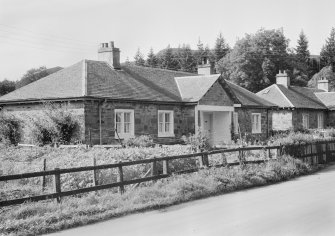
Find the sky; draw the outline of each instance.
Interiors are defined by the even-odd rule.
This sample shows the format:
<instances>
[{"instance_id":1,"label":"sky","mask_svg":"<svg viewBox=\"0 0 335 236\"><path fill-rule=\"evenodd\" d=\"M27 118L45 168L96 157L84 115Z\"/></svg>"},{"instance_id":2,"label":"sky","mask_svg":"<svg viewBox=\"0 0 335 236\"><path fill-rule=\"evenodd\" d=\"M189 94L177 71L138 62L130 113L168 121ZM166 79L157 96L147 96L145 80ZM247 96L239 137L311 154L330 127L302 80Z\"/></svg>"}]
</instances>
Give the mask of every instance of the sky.
<instances>
[{"instance_id":1,"label":"sky","mask_svg":"<svg viewBox=\"0 0 335 236\"><path fill-rule=\"evenodd\" d=\"M121 61L132 60L138 48L146 56L151 48L156 52L168 46L175 47L184 44L188 44L195 49L199 38L206 45L213 47L216 39L220 32L232 48L237 39L241 38L247 33L254 33L261 28L270 29L276 29L283 28L284 34L290 41L290 47L295 47L299 33L303 30L309 41L309 47L311 54L319 54L321 49L335 24L335 1L331 0L231 0L209 0L203 1L193 0L60 0L0 0L0 81L4 79L17 80L29 69L44 66L48 68L57 66L66 67L74 64L83 59L97 60L97 50L100 43L114 41L116 47L121 49Z\"/></svg>"}]
</instances>

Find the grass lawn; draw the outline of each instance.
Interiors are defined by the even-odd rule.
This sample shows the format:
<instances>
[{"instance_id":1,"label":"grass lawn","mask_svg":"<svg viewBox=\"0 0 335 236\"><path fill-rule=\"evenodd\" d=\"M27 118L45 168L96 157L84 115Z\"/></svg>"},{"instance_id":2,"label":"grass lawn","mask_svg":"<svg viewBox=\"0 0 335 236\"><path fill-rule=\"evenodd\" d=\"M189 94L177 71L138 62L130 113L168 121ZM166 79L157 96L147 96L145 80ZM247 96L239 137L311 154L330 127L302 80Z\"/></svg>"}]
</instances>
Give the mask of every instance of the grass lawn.
<instances>
[{"instance_id":1,"label":"grass lawn","mask_svg":"<svg viewBox=\"0 0 335 236\"><path fill-rule=\"evenodd\" d=\"M159 208L192 200L225 193L237 190L274 183L291 179L301 175L309 174L323 167L321 166L312 166L287 156L283 156L275 160L271 160L262 164L253 164L242 167L238 166L205 169L195 173L180 175L175 175L165 179L143 185L139 188L127 191L122 195L118 194L111 190L105 190L94 193L64 198L61 204L57 204L55 200L30 203L15 206L0 208L0 235L33 235L47 233L108 219L119 216L136 212Z\"/></svg>"}]
</instances>

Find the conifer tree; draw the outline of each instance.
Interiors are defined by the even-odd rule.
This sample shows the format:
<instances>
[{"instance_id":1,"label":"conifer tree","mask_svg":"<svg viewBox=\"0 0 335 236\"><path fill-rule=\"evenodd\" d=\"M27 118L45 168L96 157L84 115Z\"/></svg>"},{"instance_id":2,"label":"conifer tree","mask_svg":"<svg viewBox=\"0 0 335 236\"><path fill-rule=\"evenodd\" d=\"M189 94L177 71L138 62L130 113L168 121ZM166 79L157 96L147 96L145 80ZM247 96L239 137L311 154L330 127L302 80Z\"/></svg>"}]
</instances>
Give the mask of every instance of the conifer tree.
<instances>
[{"instance_id":1,"label":"conifer tree","mask_svg":"<svg viewBox=\"0 0 335 236\"><path fill-rule=\"evenodd\" d=\"M143 66L145 65L145 61L143 55L140 50L140 49L139 47L134 57L135 63L136 65Z\"/></svg>"},{"instance_id":2,"label":"conifer tree","mask_svg":"<svg viewBox=\"0 0 335 236\"><path fill-rule=\"evenodd\" d=\"M326 44L323 47L320 54L321 58L321 62L323 66L331 66L333 71L335 70L335 28L332 28L329 38L326 40Z\"/></svg>"},{"instance_id":3,"label":"conifer tree","mask_svg":"<svg viewBox=\"0 0 335 236\"><path fill-rule=\"evenodd\" d=\"M148 55L147 56L146 64L151 67L157 67L158 63L158 59L154 53L153 48L151 48Z\"/></svg>"},{"instance_id":4,"label":"conifer tree","mask_svg":"<svg viewBox=\"0 0 335 236\"><path fill-rule=\"evenodd\" d=\"M226 43L224 37L223 39L222 33L220 33L216 40L214 48L215 62L217 62L222 58L228 53L230 49L228 44Z\"/></svg>"},{"instance_id":5,"label":"conifer tree","mask_svg":"<svg viewBox=\"0 0 335 236\"><path fill-rule=\"evenodd\" d=\"M306 36L302 30L299 36L299 37L299 38L297 42L296 53L296 57L299 62L303 63L307 63L310 57L310 53L308 49L308 40Z\"/></svg>"},{"instance_id":6,"label":"conifer tree","mask_svg":"<svg viewBox=\"0 0 335 236\"><path fill-rule=\"evenodd\" d=\"M178 60L180 67L181 70L184 71L188 72L192 72L196 71L197 61L189 45L185 45L184 43L183 47L178 50L179 51L178 56Z\"/></svg>"}]
</instances>

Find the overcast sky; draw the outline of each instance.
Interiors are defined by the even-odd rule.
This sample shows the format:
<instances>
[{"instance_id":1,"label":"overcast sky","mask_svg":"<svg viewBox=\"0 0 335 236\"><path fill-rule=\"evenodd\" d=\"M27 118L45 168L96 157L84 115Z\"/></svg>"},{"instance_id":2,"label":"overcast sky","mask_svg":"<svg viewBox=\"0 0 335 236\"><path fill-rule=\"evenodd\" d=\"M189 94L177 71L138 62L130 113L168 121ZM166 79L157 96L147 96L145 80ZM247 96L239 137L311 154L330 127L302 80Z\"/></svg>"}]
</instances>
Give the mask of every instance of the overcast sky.
<instances>
[{"instance_id":1,"label":"overcast sky","mask_svg":"<svg viewBox=\"0 0 335 236\"><path fill-rule=\"evenodd\" d=\"M221 32L229 44L233 46L237 38L243 37L245 33L255 33L259 28L276 29L283 27L285 36L290 39L290 47L295 47L299 33L303 29L309 40L311 54L319 54L321 48L330 33L331 28L335 26L335 0L233 0L208 0L204 1L192 0L59 0L0 0L0 80L4 79L17 80L29 69L44 65L48 68L58 66L67 67L83 59L97 59L97 52L98 44L102 42L115 41L115 46L121 49L121 61L125 61L128 56L131 61L139 47L145 56L152 46L155 52L170 44L172 48L185 43L195 49L199 36L203 43L213 47L217 35Z\"/></svg>"}]
</instances>

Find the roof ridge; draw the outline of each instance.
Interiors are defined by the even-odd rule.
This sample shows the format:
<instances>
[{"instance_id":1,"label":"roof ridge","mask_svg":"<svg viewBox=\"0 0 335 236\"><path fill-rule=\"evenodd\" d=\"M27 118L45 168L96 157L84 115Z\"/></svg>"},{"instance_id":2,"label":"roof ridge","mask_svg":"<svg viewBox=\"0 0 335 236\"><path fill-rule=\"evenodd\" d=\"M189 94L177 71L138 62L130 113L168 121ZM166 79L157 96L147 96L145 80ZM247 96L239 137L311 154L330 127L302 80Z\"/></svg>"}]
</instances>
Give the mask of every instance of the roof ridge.
<instances>
[{"instance_id":1,"label":"roof ridge","mask_svg":"<svg viewBox=\"0 0 335 236\"><path fill-rule=\"evenodd\" d=\"M130 63L125 66L135 67L144 68L145 68L158 70L170 72L174 72L183 73L187 74L196 75L196 74L190 72L180 71L167 69L154 67L146 66L141 66L133 64L130 64ZM123 63L121 64L126 64L124 63Z\"/></svg>"},{"instance_id":2,"label":"roof ridge","mask_svg":"<svg viewBox=\"0 0 335 236\"><path fill-rule=\"evenodd\" d=\"M317 103L317 104L322 106L326 108L326 107L318 97L317 98L316 96L317 100L315 100L311 98L308 96L307 96L304 94L297 91L293 91L304 97L305 98L306 98L311 101ZM320 101L317 101L318 100Z\"/></svg>"}]
</instances>

